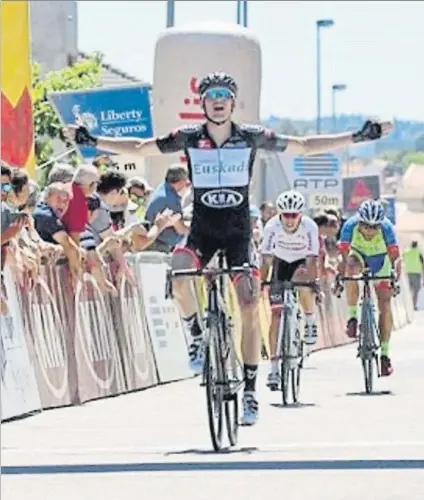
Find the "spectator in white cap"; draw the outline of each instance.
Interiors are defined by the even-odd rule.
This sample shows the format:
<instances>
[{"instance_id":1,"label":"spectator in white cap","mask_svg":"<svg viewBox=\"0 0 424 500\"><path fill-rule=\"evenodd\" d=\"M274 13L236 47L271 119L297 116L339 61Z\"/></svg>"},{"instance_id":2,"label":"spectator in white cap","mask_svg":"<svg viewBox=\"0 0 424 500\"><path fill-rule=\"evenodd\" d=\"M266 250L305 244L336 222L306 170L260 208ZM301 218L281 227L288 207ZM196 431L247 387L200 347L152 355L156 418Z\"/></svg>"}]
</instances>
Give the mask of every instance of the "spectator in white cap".
<instances>
[{"instance_id":1,"label":"spectator in white cap","mask_svg":"<svg viewBox=\"0 0 424 500\"><path fill-rule=\"evenodd\" d=\"M64 215L62 221L68 233L75 242L79 245L80 235L85 229L88 219L88 210L86 198L95 192L99 178L98 170L95 166L87 164L81 164L75 171L72 181L72 195L68 209Z\"/></svg>"}]
</instances>

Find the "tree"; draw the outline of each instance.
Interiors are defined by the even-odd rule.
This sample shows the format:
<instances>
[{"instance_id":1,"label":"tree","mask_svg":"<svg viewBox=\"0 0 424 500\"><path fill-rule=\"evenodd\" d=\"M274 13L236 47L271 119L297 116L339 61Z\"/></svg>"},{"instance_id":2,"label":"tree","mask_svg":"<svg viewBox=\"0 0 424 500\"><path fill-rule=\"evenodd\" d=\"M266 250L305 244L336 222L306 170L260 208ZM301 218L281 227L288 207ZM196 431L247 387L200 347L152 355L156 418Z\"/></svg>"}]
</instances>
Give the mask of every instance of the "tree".
<instances>
[{"instance_id":1,"label":"tree","mask_svg":"<svg viewBox=\"0 0 424 500\"><path fill-rule=\"evenodd\" d=\"M421 134L417 136L419 137L416 138L416 142L415 146L417 151L422 152L424 152L424 133Z\"/></svg>"},{"instance_id":2,"label":"tree","mask_svg":"<svg viewBox=\"0 0 424 500\"><path fill-rule=\"evenodd\" d=\"M76 62L71 66L42 75L40 69L40 65L35 63L32 69L33 79L32 83L33 89L33 114L35 137L35 150L37 165L47 162L52 158L53 152L52 140L61 137L60 131L61 125L57 114L48 101L47 97L50 92L85 89L92 88L98 86L101 74L103 56L99 52L90 57Z\"/></svg>"}]
</instances>

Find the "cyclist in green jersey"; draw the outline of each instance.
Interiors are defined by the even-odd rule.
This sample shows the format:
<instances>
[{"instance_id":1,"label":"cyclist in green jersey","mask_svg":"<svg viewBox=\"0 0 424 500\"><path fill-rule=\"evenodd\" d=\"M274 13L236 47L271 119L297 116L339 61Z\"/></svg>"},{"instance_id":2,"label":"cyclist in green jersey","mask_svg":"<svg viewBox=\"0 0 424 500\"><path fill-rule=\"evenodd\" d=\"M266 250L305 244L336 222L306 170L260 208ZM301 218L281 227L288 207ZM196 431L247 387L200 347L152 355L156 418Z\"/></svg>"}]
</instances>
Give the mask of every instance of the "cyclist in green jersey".
<instances>
[{"instance_id":1,"label":"cyclist in green jersey","mask_svg":"<svg viewBox=\"0 0 424 500\"><path fill-rule=\"evenodd\" d=\"M399 277L400 271L399 246L393 225L385 215L384 209L380 201L368 200L361 204L357 214L346 221L342 230L339 243L339 250L342 256L342 261L338 270L342 275L353 276L361 274L365 266L369 268L372 274L377 277L389 275L393 267ZM391 304L392 291L387 280L376 281L375 289L378 301L379 317L379 328L381 336L381 376L388 376L392 374L393 370L389 354L389 345L393 321L392 317ZM351 338L356 338L358 323L358 309L359 287L357 282L346 282L346 289L348 309L347 335Z\"/></svg>"}]
</instances>

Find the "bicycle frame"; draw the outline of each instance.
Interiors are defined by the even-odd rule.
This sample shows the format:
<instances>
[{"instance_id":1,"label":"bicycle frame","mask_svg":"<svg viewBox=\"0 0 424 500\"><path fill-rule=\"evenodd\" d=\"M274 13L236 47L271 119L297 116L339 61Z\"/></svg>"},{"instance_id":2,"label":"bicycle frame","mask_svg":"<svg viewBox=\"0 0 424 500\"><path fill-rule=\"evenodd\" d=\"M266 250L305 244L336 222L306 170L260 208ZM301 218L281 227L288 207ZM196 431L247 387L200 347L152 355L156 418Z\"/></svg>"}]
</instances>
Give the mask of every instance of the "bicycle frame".
<instances>
[{"instance_id":1,"label":"bicycle frame","mask_svg":"<svg viewBox=\"0 0 424 500\"><path fill-rule=\"evenodd\" d=\"M299 302L298 287L316 288L316 281L282 281L283 293L283 300L282 313L280 319L277 336L277 347L276 352L281 362L281 387L283 403L286 406L288 402L289 380L291 379L292 395L293 402L297 404L300 385L300 373L303 363L303 343L299 324L301 316ZM263 282L263 285L273 284L270 282Z\"/></svg>"},{"instance_id":2,"label":"bicycle frame","mask_svg":"<svg viewBox=\"0 0 424 500\"><path fill-rule=\"evenodd\" d=\"M396 284L396 279L393 270L389 276L373 276L369 268L365 268L361 276L353 277L336 277L336 286L340 293L343 291L343 283L347 281L362 282L364 283L362 295L361 314L361 321L359 325L358 350L357 357L361 358L364 374L366 393L371 393L373 388L373 373L372 362L376 362L378 376L380 376L379 359L380 337L379 329L375 320L375 307L371 291L371 282L385 280L389 280L395 297L399 292L399 288Z\"/></svg>"},{"instance_id":3,"label":"bicycle frame","mask_svg":"<svg viewBox=\"0 0 424 500\"><path fill-rule=\"evenodd\" d=\"M208 332L204 336L205 359L202 384L206 387L209 427L213 446L216 452L222 448L222 436L224 417L224 412L229 442L232 447L237 443L238 415L238 393L244 384L243 376L237 377L241 369L241 364L237 356L232 330L231 318L228 313L225 303L225 275L236 273L248 274L249 280L249 286L253 288L251 273L252 268L248 263L241 267L224 268L224 254L219 251L218 260L219 269L210 268L167 271L166 295L172 298L172 279L178 277L205 277L207 286L207 305L203 333Z\"/></svg>"}]
</instances>

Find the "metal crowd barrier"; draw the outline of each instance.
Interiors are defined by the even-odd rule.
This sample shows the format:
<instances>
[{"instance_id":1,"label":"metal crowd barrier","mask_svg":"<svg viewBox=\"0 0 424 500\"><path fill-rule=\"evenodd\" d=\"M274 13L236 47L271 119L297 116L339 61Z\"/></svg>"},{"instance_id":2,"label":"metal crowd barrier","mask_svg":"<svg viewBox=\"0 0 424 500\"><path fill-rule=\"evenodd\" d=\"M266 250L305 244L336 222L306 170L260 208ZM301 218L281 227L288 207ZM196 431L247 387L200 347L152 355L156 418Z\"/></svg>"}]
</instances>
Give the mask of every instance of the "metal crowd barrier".
<instances>
[{"instance_id":1,"label":"metal crowd barrier","mask_svg":"<svg viewBox=\"0 0 424 500\"><path fill-rule=\"evenodd\" d=\"M66 264L42 266L37 282L31 290L23 290L14 282L9 270L5 268L4 281L10 313L1 316L1 420L5 420L49 408L82 404L90 400L121 394L191 377L188 366L187 337L180 318L172 302L165 298L165 275L170 256L155 252L144 252L127 257L136 278L136 286L132 286L126 279L117 280L113 266L108 271L118 290L117 298L102 292L94 278L87 272L74 289ZM316 349L329 348L349 342L344 333L346 314L346 304L332 295L329 286L324 286L325 297L319 313L320 335ZM399 328L412 321L413 311L411 294L405 277L401 284L401 293L394 301L395 328ZM260 323L264 345L268 348L267 336L270 319L269 301L263 296L260 303ZM240 313L234 288L229 285L228 298L235 323L238 341L241 333Z\"/></svg>"}]
</instances>

